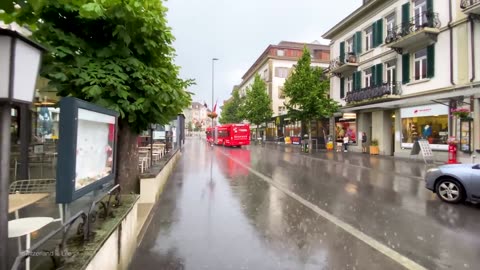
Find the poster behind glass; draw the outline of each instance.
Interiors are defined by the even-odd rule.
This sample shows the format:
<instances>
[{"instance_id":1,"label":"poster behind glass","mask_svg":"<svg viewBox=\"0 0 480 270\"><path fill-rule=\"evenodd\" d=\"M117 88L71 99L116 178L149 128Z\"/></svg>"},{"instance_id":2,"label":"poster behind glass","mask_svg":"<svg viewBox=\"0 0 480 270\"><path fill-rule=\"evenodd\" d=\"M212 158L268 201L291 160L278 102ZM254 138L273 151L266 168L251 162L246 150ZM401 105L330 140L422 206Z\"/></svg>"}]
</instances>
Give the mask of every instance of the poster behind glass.
<instances>
[{"instance_id":1,"label":"poster behind glass","mask_svg":"<svg viewBox=\"0 0 480 270\"><path fill-rule=\"evenodd\" d=\"M76 156L75 190L78 190L99 180L109 175L112 171L113 164L115 129L115 117L79 108L78 115L77 143Z\"/></svg>"},{"instance_id":2,"label":"poster behind glass","mask_svg":"<svg viewBox=\"0 0 480 270\"><path fill-rule=\"evenodd\" d=\"M335 131L337 141L342 141L345 136L345 135L349 138L349 142L352 143L356 143L357 137L356 139L357 133L356 122L354 121L348 121L344 122L336 122L335 125L336 133Z\"/></svg>"},{"instance_id":3,"label":"poster behind glass","mask_svg":"<svg viewBox=\"0 0 480 270\"><path fill-rule=\"evenodd\" d=\"M471 142L470 143L471 131L471 122L469 121L461 121L461 134L460 139L461 151L468 153L471 152L471 146L470 148Z\"/></svg>"}]
</instances>

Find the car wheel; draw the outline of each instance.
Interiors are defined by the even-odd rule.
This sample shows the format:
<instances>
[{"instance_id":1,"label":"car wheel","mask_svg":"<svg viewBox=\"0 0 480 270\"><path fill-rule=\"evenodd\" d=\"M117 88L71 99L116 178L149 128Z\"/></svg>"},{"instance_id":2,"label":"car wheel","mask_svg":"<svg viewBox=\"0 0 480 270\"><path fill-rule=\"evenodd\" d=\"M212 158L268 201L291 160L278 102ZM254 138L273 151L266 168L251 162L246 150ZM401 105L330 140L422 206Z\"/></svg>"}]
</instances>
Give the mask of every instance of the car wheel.
<instances>
[{"instance_id":1,"label":"car wheel","mask_svg":"<svg viewBox=\"0 0 480 270\"><path fill-rule=\"evenodd\" d=\"M436 187L436 193L439 198L443 201L450 203L457 203L462 202L465 198L465 194L463 186L457 181L455 179L449 178L444 178L446 179L441 179L438 183Z\"/></svg>"}]
</instances>

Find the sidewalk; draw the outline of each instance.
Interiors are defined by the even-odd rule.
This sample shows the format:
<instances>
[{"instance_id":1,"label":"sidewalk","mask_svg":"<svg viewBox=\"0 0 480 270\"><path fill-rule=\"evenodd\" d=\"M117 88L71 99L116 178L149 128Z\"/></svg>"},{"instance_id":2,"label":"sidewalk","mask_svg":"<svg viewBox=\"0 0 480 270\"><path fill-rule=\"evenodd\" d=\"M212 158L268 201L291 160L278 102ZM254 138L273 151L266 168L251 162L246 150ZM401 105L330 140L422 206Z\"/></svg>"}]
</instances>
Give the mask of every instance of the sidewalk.
<instances>
[{"instance_id":1,"label":"sidewalk","mask_svg":"<svg viewBox=\"0 0 480 270\"><path fill-rule=\"evenodd\" d=\"M401 176L419 179L424 179L426 171L430 168L443 164L439 162L431 163L426 164L421 156L416 159L414 158L404 158L388 156L363 154L359 152L342 152L328 151L323 149L315 150L310 154L301 152L300 145L291 145L279 144L272 142L267 142L265 147L286 152L293 152L313 158L330 162L335 162L351 166L391 173ZM254 147L261 147L258 145L251 145Z\"/></svg>"}]
</instances>

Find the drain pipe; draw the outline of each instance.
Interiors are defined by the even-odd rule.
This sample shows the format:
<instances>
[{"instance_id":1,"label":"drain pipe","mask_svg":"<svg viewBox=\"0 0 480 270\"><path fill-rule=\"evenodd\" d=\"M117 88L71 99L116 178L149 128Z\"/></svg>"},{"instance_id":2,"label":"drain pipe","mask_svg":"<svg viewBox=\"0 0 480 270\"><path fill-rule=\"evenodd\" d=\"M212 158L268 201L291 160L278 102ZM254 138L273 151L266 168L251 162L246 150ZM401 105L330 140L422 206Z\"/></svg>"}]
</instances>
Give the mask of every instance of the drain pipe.
<instances>
[{"instance_id":1,"label":"drain pipe","mask_svg":"<svg viewBox=\"0 0 480 270\"><path fill-rule=\"evenodd\" d=\"M451 25L453 19L452 12L452 0L449 0L449 20L448 24L450 40L450 81L451 85L455 85L454 81L453 66L453 29Z\"/></svg>"},{"instance_id":2,"label":"drain pipe","mask_svg":"<svg viewBox=\"0 0 480 270\"><path fill-rule=\"evenodd\" d=\"M472 73L472 77L470 79L470 83L474 82L475 78L475 72L476 74L475 67L475 41L474 30L475 22L474 18L470 15L469 17L470 23L470 35L472 59L471 64Z\"/></svg>"}]
</instances>

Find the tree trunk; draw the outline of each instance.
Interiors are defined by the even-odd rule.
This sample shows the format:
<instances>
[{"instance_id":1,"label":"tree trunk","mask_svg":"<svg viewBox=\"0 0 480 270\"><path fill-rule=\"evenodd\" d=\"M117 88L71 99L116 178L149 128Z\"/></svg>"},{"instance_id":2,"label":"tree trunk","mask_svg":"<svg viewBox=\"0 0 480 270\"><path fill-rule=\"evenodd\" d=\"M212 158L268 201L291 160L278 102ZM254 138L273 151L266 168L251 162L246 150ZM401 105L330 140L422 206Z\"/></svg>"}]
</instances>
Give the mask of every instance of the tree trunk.
<instances>
[{"instance_id":1,"label":"tree trunk","mask_svg":"<svg viewBox=\"0 0 480 270\"><path fill-rule=\"evenodd\" d=\"M138 161L139 157L138 155L137 134L131 129L126 119L120 119L119 122L118 141L117 145L118 149L117 156L117 166L116 164L117 172L116 183L120 185L122 193L134 193L139 194L139 180Z\"/></svg>"},{"instance_id":2,"label":"tree trunk","mask_svg":"<svg viewBox=\"0 0 480 270\"><path fill-rule=\"evenodd\" d=\"M256 134L255 139L257 145L258 142L258 125L256 125Z\"/></svg>"}]
</instances>

